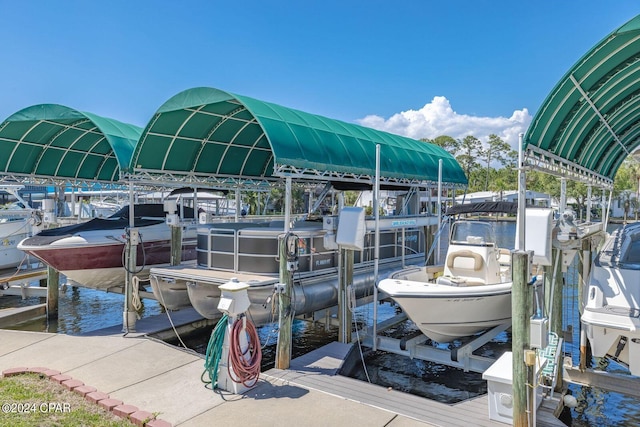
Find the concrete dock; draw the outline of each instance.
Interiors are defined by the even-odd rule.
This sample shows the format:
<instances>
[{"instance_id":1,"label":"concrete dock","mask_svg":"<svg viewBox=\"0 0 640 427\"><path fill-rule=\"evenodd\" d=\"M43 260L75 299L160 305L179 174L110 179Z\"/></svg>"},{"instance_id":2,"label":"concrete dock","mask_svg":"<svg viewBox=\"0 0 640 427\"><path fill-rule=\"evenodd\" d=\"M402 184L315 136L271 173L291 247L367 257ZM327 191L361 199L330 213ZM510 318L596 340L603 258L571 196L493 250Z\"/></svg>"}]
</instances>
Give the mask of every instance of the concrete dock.
<instances>
[{"instance_id":1,"label":"concrete dock","mask_svg":"<svg viewBox=\"0 0 640 427\"><path fill-rule=\"evenodd\" d=\"M440 425L422 422L400 414L340 396L297 384L294 376L287 376L288 371L276 372L276 377L268 372L261 375L257 386L243 395L235 395L224 392L215 392L205 387L201 380L205 362L201 355L173 347L162 342L142 337L102 336L71 336L60 334L4 330L0 330L0 371L18 367L42 367L56 370L127 404L152 413L158 413L157 417L175 426L242 425L246 426L293 425L318 426L358 425L394 427ZM320 367L314 375L331 375L340 361L324 355L316 366ZM364 387L369 385L353 380Z\"/></svg>"},{"instance_id":2,"label":"concrete dock","mask_svg":"<svg viewBox=\"0 0 640 427\"><path fill-rule=\"evenodd\" d=\"M204 358L200 354L169 345L159 340L133 334L126 335L72 336L60 334L6 330L0 330L0 373L16 368L41 370L47 368L64 374L66 379L91 387L126 406L157 416L158 426L174 425L188 427L218 425L269 426L293 425L302 426L336 426L359 425L387 427L428 426L502 426L506 425L489 419L487 395L452 405L445 404L339 375L338 371L351 346L335 342L294 359L287 370L272 369L262 373L256 386L241 396L207 388L201 379L204 368ZM548 425L558 425L556 418Z\"/></svg>"}]
</instances>

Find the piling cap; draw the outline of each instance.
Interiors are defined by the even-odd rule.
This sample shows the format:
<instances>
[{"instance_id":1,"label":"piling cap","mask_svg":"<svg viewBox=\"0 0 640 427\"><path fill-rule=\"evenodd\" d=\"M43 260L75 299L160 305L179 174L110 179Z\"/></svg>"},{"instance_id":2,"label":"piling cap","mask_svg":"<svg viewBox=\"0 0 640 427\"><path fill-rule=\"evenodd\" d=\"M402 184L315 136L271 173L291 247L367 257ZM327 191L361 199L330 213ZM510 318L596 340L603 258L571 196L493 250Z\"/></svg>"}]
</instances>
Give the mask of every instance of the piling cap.
<instances>
[{"instance_id":1,"label":"piling cap","mask_svg":"<svg viewBox=\"0 0 640 427\"><path fill-rule=\"evenodd\" d=\"M235 292L245 290L249 288L250 287L247 283L241 282L236 278L234 277L228 282L224 284L219 286L219 289L222 291Z\"/></svg>"}]
</instances>

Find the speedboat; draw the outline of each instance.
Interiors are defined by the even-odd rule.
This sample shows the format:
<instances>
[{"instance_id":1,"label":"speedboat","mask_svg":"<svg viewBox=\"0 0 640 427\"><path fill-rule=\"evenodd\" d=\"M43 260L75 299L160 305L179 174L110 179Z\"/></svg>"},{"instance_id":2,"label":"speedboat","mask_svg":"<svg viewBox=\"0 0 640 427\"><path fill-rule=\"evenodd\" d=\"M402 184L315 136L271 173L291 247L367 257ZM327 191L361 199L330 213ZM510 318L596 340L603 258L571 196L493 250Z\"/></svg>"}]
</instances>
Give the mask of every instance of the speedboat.
<instances>
[{"instance_id":1,"label":"speedboat","mask_svg":"<svg viewBox=\"0 0 640 427\"><path fill-rule=\"evenodd\" d=\"M632 375L640 376L640 223L626 224L612 233L606 239L601 250L594 260L584 294L583 309L581 320L591 347L593 356L610 358L628 367Z\"/></svg>"},{"instance_id":2,"label":"speedboat","mask_svg":"<svg viewBox=\"0 0 640 427\"><path fill-rule=\"evenodd\" d=\"M28 256L18 248L19 242L25 238L31 236L39 231L42 226L42 215L38 210L32 209L26 201L20 196L18 192L24 186L20 185L5 184L0 186L0 190L11 194L16 200L0 208L0 269L6 269L16 267L23 263Z\"/></svg>"},{"instance_id":3,"label":"speedboat","mask_svg":"<svg viewBox=\"0 0 640 427\"><path fill-rule=\"evenodd\" d=\"M506 249L498 247L492 222L479 220L457 220L451 226L450 239L444 266L440 267L428 266L405 268L395 272L387 279L382 280L377 288L394 300L425 336L439 343L447 343L457 339L472 336L497 326L511 322L511 296L512 282L510 268L510 252Z\"/></svg>"},{"instance_id":4,"label":"speedboat","mask_svg":"<svg viewBox=\"0 0 640 427\"><path fill-rule=\"evenodd\" d=\"M130 222L129 217L129 206L125 206L114 214L107 218L95 218L83 223L45 230L20 242L18 248L42 261L66 276L68 280L80 286L104 290L118 286L122 286L125 280L125 246ZM137 247L137 264L132 273L141 280L148 280L148 272L152 266L169 265L171 252L171 230L165 219L164 204L140 204L134 206L134 226L138 231L140 241ZM195 245L196 225L187 223L182 226L182 261L194 260L196 256ZM182 207L179 211L184 213L184 219L193 218L193 209Z\"/></svg>"},{"instance_id":5,"label":"speedboat","mask_svg":"<svg viewBox=\"0 0 640 427\"><path fill-rule=\"evenodd\" d=\"M221 293L218 286L235 279L249 285L248 296L251 303L247 313L256 326L272 322L278 316L273 306L280 288L278 242L285 234L283 220L257 222L237 222L200 225L198 229L197 261L195 266L179 266L151 268L150 283L158 301L171 311L185 306L185 296L198 313L208 319L218 319L222 314L218 309ZM292 248L297 254L296 266L293 273L292 309L296 315L310 315L336 306L338 302L339 251L335 234L338 216L328 215L316 220L300 219L291 226ZM424 225L433 224L435 217L411 217L402 228L396 216L381 220L380 238L379 276L384 277L404 265L415 265L424 262ZM374 281L374 229L372 220L367 220L363 249L354 251L353 281L350 294L356 299L372 297Z\"/></svg>"}]
</instances>

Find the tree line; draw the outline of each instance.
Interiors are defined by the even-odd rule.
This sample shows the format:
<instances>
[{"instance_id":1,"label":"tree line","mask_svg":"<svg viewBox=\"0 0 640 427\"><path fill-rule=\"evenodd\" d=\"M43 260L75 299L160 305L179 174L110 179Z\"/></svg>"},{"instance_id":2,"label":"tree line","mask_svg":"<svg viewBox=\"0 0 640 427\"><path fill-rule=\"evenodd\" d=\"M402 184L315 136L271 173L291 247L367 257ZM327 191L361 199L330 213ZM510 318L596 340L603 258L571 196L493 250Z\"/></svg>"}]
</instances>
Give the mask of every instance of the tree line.
<instances>
[{"instance_id":1,"label":"tree line","mask_svg":"<svg viewBox=\"0 0 640 427\"><path fill-rule=\"evenodd\" d=\"M498 192L517 189L517 169L518 153L513 149L497 135L491 133L485 145L476 137L469 135L462 139L458 139L445 135L439 136L433 139L422 138L421 141L435 144L443 148L453 155L461 166L469 182L468 192L487 191ZM632 157L627 157L615 175L613 195L626 203L631 211L638 211L638 200L630 196L638 193L638 181L640 177L640 163ZM538 171L528 171L526 185L528 190L549 194L553 197L560 198L560 178ZM567 180L567 197L575 198L577 207L582 210L586 207L587 189L586 185L577 181ZM598 196L595 190L591 193L594 197Z\"/></svg>"}]
</instances>

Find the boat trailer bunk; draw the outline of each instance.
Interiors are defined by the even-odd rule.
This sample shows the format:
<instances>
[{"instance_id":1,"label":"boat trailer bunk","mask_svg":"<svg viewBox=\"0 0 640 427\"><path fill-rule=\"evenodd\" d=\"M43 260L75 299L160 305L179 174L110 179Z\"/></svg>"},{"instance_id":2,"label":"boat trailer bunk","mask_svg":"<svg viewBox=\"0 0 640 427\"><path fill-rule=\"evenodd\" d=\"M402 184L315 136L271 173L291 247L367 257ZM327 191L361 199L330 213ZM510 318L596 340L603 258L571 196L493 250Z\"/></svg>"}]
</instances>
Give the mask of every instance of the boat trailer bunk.
<instances>
[{"instance_id":1,"label":"boat trailer bunk","mask_svg":"<svg viewBox=\"0 0 640 427\"><path fill-rule=\"evenodd\" d=\"M511 327L511 319L484 332L464 340L458 340L453 348L436 347L431 340L419 330L401 338L395 338L384 335L384 331L394 328L409 319L404 312L377 324L378 335L374 338L372 327L367 331L366 335L362 340L362 346L374 348L373 338L377 339L375 349L412 358L428 361L461 369L466 372L470 371L482 373L497 360L490 357L475 355L474 352L495 338L500 334Z\"/></svg>"}]
</instances>

